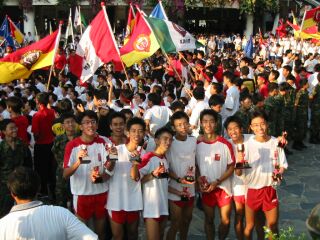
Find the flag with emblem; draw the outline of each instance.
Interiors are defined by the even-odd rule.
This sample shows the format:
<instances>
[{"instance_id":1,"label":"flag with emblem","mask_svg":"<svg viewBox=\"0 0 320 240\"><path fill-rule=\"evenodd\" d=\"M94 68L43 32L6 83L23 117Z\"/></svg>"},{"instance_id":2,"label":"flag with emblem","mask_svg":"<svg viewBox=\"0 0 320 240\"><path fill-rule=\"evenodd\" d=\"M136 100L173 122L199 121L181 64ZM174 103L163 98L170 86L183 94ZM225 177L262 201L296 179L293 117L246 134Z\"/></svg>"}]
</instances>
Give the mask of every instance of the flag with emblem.
<instances>
[{"instance_id":1,"label":"flag with emblem","mask_svg":"<svg viewBox=\"0 0 320 240\"><path fill-rule=\"evenodd\" d=\"M135 15L133 7L131 3L130 4L129 8L128 19L126 29L126 31L124 39L124 44L126 44L131 36L133 29L135 21Z\"/></svg>"},{"instance_id":2,"label":"flag with emblem","mask_svg":"<svg viewBox=\"0 0 320 240\"><path fill-rule=\"evenodd\" d=\"M122 65L119 50L116 44L115 38L113 34L107 14L105 10L105 6L103 4L103 9L97 14L85 31L82 36L76 50L75 61L75 65L72 69L72 73L76 76L83 82L87 81L103 63L113 62L115 66L115 70L122 70Z\"/></svg>"},{"instance_id":3,"label":"flag with emblem","mask_svg":"<svg viewBox=\"0 0 320 240\"><path fill-rule=\"evenodd\" d=\"M320 6L313 9L306 11L305 12L302 22L301 31L306 31L307 29L316 27L317 29L317 26L320 21Z\"/></svg>"},{"instance_id":4,"label":"flag with emblem","mask_svg":"<svg viewBox=\"0 0 320 240\"><path fill-rule=\"evenodd\" d=\"M152 29L156 37L156 38L160 45L162 50L166 52L176 52L188 50L192 50L204 46L199 42L188 32L180 26L170 21L156 18L146 18Z\"/></svg>"},{"instance_id":5,"label":"flag with emblem","mask_svg":"<svg viewBox=\"0 0 320 240\"><path fill-rule=\"evenodd\" d=\"M0 59L0 71L1 73L0 84L10 82L16 79L25 78L29 77L32 71L46 67L52 65L55 53L55 49L60 38L60 28L50 35L35 43L20 49Z\"/></svg>"},{"instance_id":6,"label":"flag with emblem","mask_svg":"<svg viewBox=\"0 0 320 240\"><path fill-rule=\"evenodd\" d=\"M131 36L129 40L120 50L121 58L125 64L129 67L136 63L140 62L140 61L153 55L160 47L158 42L151 28L143 15L143 13L138 9L135 22L134 28Z\"/></svg>"},{"instance_id":7,"label":"flag with emblem","mask_svg":"<svg viewBox=\"0 0 320 240\"><path fill-rule=\"evenodd\" d=\"M11 36L20 44L22 44L24 39L24 35L22 34L20 30L8 16L8 19L10 28Z\"/></svg>"}]
</instances>

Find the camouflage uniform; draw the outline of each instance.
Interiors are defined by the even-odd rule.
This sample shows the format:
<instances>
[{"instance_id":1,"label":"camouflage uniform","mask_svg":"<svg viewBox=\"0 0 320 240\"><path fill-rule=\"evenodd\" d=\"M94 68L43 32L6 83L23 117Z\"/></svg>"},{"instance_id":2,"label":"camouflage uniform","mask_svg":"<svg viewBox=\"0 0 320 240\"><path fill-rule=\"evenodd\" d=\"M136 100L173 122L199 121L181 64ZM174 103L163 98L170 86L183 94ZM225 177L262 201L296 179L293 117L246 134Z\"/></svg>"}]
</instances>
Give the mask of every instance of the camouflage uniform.
<instances>
[{"instance_id":1,"label":"camouflage uniform","mask_svg":"<svg viewBox=\"0 0 320 240\"><path fill-rule=\"evenodd\" d=\"M295 113L294 109L295 97L295 89L293 88L291 88L285 96L284 94L284 105L283 112L284 126L284 130L287 131L288 135L288 138L291 139L293 138L294 130Z\"/></svg>"},{"instance_id":2,"label":"camouflage uniform","mask_svg":"<svg viewBox=\"0 0 320 240\"><path fill-rule=\"evenodd\" d=\"M69 181L66 181L63 177L63 168L64 156L65 148L69 140L66 134L63 134L56 137L53 144L52 151L57 163L56 178L56 204L60 206L67 207L67 202L69 198L70 200L72 196L69 187Z\"/></svg>"},{"instance_id":3,"label":"camouflage uniform","mask_svg":"<svg viewBox=\"0 0 320 240\"><path fill-rule=\"evenodd\" d=\"M234 115L234 116L238 117L241 121L243 129L243 133L246 134L248 134L250 131L249 127L250 125L250 117L251 109L247 110L241 107Z\"/></svg>"},{"instance_id":4,"label":"camouflage uniform","mask_svg":"<svg viewBox=\"0 0 320 240\"><path fill-rule=\"evenodd\" d=\"M0 143L0 157L1 155L0 162L0 218L7 214L10 210L14 203L14 202L7 187L7 180L10 173L16 168L20 166L26 166L31 167L31 158L30 151L26 145L19 139L15 139L15 149L12 149L11 147L5 140Z\"/></svg>"},{"instance_id":5,"label":"camouflage uniform","mask_svg":"<svg viewBox=\"0 0 320 240\"><path fill-rule=\"evenodd\" d=\"M320 140L319 138L320 138L319 134L320 132L320 83L318 83L314 88L311 94L312 99L311 108L311 120L310 133L310 137L311 139Z\"/></svg>"},{"instance_id":6,"label":"camouflage uniform","mask_svg":"<svg viewBox=\"0 0 320 240\"><path fill-rule=\"evenodd\" d=\"M264 106L265 111L268 117L268 123L269 127L268 131L271 136L280 136L283 130L283 116L282 118L283 104L284 104L283 99L281 95L278 95L274 96L270 96L265 99Z\"/></svg>"},{"instance_id":7,"label":"camouflage uniform","mask_svg":"<svg viewBox=\"0 0 320 240\"><path fill-rule=\"evenodd\" d=\"M309 100L308 91L306 90L300 89L297 94L296 96L295 103L295 141L299 143L302 142L306 135L307 130L308 116L308 106Z\"/></svg>"}]
</instances>

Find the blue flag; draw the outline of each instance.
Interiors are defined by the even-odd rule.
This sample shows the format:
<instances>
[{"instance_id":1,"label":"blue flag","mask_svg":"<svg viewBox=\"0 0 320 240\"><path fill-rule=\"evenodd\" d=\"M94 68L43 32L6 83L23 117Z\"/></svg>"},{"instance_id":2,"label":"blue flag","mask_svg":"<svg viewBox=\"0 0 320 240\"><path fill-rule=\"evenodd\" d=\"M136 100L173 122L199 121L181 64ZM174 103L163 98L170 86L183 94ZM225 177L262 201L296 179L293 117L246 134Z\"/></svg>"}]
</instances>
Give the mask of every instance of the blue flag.
<instances>
[{"instance_id":1,"label":"blue flag","mask_svg":"<svg viewBox=\"0 0 320 240\"><path fill-rule=\"evenodd\" d=\"M166 14L162 5L161 1L159 1L159 2L155 7L152 12L151 11L150 17L162 19L164 20L168 20L168 18Z\"/></svg>"},{"instance_id":2,"label":"blue flag","mask_svg":"<svg viewBox=\"0 0 320 240\"><path fill-rule=\"evenodd\" d=\"M251 58L253 57L254 50L253 47L253 40L251 35L249 39L250 40L248 40L244 50L245 54L246 57Z\"/></svg>"},{"instance_id":3,"label":"blue flag","mask_svg":"<svg viewBox=\"0 0 320 240\"><path fill-rule=\"evenodd\" d=\"M9 46L9 45L13 47L15 50L15 44L13 39L11 35L9 30L9 26L8 21L6 16L0 28L0 37L4 39L5 39L5 46Z\"/></svg>"}]
</instances>

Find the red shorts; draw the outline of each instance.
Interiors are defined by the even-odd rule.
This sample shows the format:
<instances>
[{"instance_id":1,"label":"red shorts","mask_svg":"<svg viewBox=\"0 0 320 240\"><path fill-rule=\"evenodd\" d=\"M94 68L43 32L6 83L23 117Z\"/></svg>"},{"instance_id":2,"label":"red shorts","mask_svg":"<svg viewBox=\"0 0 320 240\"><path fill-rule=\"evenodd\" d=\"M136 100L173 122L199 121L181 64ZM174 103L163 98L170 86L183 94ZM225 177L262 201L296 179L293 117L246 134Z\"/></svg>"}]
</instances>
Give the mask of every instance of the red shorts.
<instances>
[{"instance_id":1,"label":"red shorts","mask_svg":"<svg viewBox=\"0 0 320 240\"><path fill-rule=\"evenodd\" d=\"M269 186L268 187L264 187L260 189L248 189L246 203L246 205L250 208L255 211L261 210L262 208L262 211L268 211L278 206L279 202L278 201L276 190L273 187Z\"/></svg>"},{"instance_id":2,"label":"red shorts","mask_svg":"<svg viewBox=\"0 0 320 240\"><path fill-rule=\"evenodd\" d=\"M167 215L161 215L160 217L156 218L144 218L144 221L148 220L146 219L151 219L155 221L160 223L161 222L165 221L168 217Z\"/></svg>"},{"instance_id":3,"label":"red shorts","mask_svg":"<svg viewBox=\"0 0 320 240\"><path fill-rule=\"evenodd\" d=\"M108 210L108 213L111 220L119 224L123 224L127 223L130 224L134 222L139 220L139 211L123 211L125 210L118 211Z\"/></svg>"},{"instance_id":4,"label":"red shorts","mask_svg":"<svg viewBox=\"0 0 320 240\"><path fill-rule=\"evenodd\" d=\"M220 188L217 188L212 191L213 192L207 193L203 193L202 196L202 203L210 207L214 207L217 206L220 208L227 205L231 203L232 197L227 194L224 190Z\"/></svg>"},{"instance_id":5,"label":"red shorts","mask_svg":"<svg viewBox=\"0 0 320 240\"><path fill-rule=\"evenodd\" d=\"M196 198L192 197L187 201L180 201L182 200L178 201L172 201L174 204L181 208L190 207L192 207L194 204L194 199Z\"/></svg>"},{"instance_id":6,"label":"red shorts","mask_svg":"<svg viewBox=\"0 0 320 240\"><path fill-rule=\"evenodd\" d=\"M107 192L95 195L74 195L73 197L74 209L76 214L81 218L85 220L89 220L91 217L96 216L94 217L98 219L105 218L106 216L106 211L105 207L107 200Z\"/></svg>"},{"instance_id":7,"label":"red shorts","mask_svg":"<svg viewBox=\"0 0 320 240\"><path fill-rule=\"evenodd\" d=\"M233 198L234 202L241 204L243 204L244 206L245 202L245 196L243 195L239 196L233 196Z\"/></svg>"}]
</instances>

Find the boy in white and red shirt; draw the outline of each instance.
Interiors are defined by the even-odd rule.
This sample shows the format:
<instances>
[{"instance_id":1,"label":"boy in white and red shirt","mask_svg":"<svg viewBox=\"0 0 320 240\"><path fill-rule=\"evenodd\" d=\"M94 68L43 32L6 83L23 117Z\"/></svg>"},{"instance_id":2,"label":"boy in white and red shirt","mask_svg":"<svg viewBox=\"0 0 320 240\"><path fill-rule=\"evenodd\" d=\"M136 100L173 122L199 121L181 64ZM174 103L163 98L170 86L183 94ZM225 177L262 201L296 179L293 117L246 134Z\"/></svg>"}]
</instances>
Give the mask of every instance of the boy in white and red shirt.
<instances>
[{"instance_id":1,"label":"boy in white and red shirt","mask_svg":"<svg viewBox=\"0 0 320 240\"><path fill-rule=\"evenodd\" d=\"M199 176L198 180L202 194L202 201L205 214L205 231L208 239L214 239L214 217L215 207L218 206L221 215L219 230L219 238L224 240L227 236L229 231L232 195L231 182L230 176L231 177L233 173L235 160L231 144L224 138L216 135L215 130L218 118L217 113L210 109L206 110L203 110L200 115L200 123L203 130L204 134L198 138L196 153L196 159L200 177Z\"/></svg>"},{"instance_id":2,"label":"boy in white and red shirt","mask_svg":"<svg viewBox=\"0 0 320 240\"><path fill-rule=\"evenodd\" d=\"M190 125L188 115L182 111L177 111L171 117L171 124L176 134L173 139L171 146L166 155L169 165L170 172L169 193L170 220L171 224L166 237L167 240L175 240L178 230L180 234L179 236L181 240L187 240L189 225L191 221L194 203L195 190L194 181L189 181L195 178L195 157L197 142L196 138L188 135Z\"/></svg>"},{"instance_id":3,"label":"boy in white and red shirt","mask_svg":"<svg viewBox=\"0 0 320 240\"><path fill-rule=\"evenodd\" d=\"M143 203L144 207L143 212L143 216L145 220L146 230L148 240L158 240L163 239L167 216L169 215L168 208L168 181L169 173L168 164L165 155L171 144L173 136L170 130L166 128L161 128L156 131L155 136L156 149L152 152L147 153L142 157L142 161L138 167L135 162L132 168L132 178L137 180L141 177L141 182L143 185Z\"/></svg>"},{"instance_id":4,"label":"boy in white and red shirt","mask_svg":"<svg viewBox=\"0 0 320 240\"><path fill-rule=\"evenodd\" d=\"M133 179L131 178L132 156L136 155L139 156L145 154L139 150L139 145L143 139L145 134L146 126L145 122L140 118L134 117L127 122L127 129L129 141L127 144L121 144L116 147L117 151L118 159L113 172L115 172L109 181L109 193L106 207L110 218L112 232L113 234L113 239L118 240L122 240L124 237L124 227L126 227L126 234L132 239L138 239L139 212L143 209L142 193L141 190L141 184L139 180Z\"/></svg>"},{"instance_id":5,"label":"boy in white and red shirt","mask_svg":"<svg viewBox=\"0 0 320 240\"><path fill-rule=\"evenodd\" d=\"M267 134L268 130L267 118L265 113L261 111L256 111L252 113L250 124L251 130L255 133L247 142L248 147L247 156L251 169L246 170L246 180L248 188L246 199L246 226L244 232L244 236L247 240L252 238L252 233L255 223L255 218L256 212L262 210L265 214L267 226L273 233L278 233L278 223L279 211L278 206L279 204L276 191L274 187L280 182L282 174L288 166L283 148L278 147L278 139L270 136Z\"/></svg>"},{"instance_id":6,"label":"boy in white and red shirt","mask_svg":"<svg viewBox=\"0 0 320 240\"><path fill-rule=\"evenodd\" d=\"M97 123L98 119L96 113L88 110L82 113L79 120L79 126L82 133L81 137L76 138L68 143L65 150L64 163L64 172L63 174L65 178L70 178L71 190L73 197L75 213L80 220L87 224L92 217L94 220L95 232L99 235L99 239L104 239L105 231L106 211L104 207L107 199L108 185L107 181L110 176L104 172L108 154L105 148L105 141L96 134L97 128ZM112 171L111 167L108 171Z\"/></svg>"}]
</instances>

